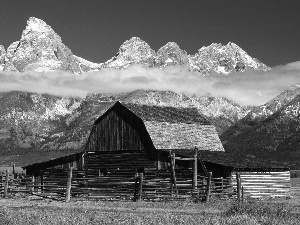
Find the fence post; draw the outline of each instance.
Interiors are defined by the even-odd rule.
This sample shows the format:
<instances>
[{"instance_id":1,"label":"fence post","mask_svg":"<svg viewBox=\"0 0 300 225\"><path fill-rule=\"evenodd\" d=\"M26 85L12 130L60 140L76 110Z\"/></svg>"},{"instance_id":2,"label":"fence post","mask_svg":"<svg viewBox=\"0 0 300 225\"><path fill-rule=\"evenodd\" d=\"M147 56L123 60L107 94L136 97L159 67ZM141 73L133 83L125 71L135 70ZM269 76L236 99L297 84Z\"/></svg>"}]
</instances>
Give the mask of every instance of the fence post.
<instances>
[{"instance_id":1,"label":"fence post","mask_svg":"<svg viewBox=\"0 0 300 225\"><path fill-rule=\"evenodd\" d=\"M143 173L139 173L139 184L138 197L138 201L141 201L142 197L142 192L143 178Z\"/></svg>"},{"instance_id":2,"label":"fence post","mask_svg":"<svg viewBox=\"0 0 300 225\"><path fill-rule=\"evenodd\" d=\"M34 192L35 188L34 190L35 182L35 177L33 173L32 175L32 185L31 192L34 193Z\"/></svg>"},{"instance_id":3,"label":"fence post","mask_svg":"<svg viewBox=\"0 0 300 225\"><path fill-rule=\"evenodd\" d=\"M237 185L237 193L238 201L241 201L241 182L240 175L237 171L236 175Z\"/></svg>"},{"instance_id":4,"label":"fence post","mask_svg":"<svg viewBox=\"0 0 300 225\"><path fill-rule=\"evenodd\" d=\"M170 161L171 173L171 180L170 178L171 182L170 181L171 189L171 197L173 197L173 191L174 193L173 187L174 189L173 184L173 180L174 182L173 177L173 162L171 150L169 150Z\"/></svg>"},{"instance_id":5,"label":"fence post","mask_svg":"<svg viewBox=\"0 0 300 225\"><path fill-rule=\"evenodd\" d=\"M68 163L68 172L67 183L66 192L66 196L65 201L68 202L70 201L71 188L72 176L72 170L71 163Z\"/></svg>"},{"instance_id":6,"label":"fence post","mask_svg":"<svg viewBox=\"0 0 300 225\"><path fill-rule=\"evenodd\" d=\"M45 172L41 171L41 176L40 174L41 178L40 176L41 181L40 179L41 191L42 194L44 191L44 175L43 177L44 173Z\"/></svg>"},{"instance_id":7,"label":"fence post","mask_svg":"<svg viewBox=\"0 0 300 225\"><path fill-rule=\"evenodd\" d=\"M134 199L132 200L137 201L137 197L138 187L138 173L135 173L135 179L134 177L135 182L134 189Z\"/></svg>"},{"instance_id":8,"label":"fence post","mask_svg":"<svg viewBox=\"0 0 300 225\"><path fill-rule=\"evenodd\" d=\"M173 195L174 189L175 187L176 196L178 196L178 192L176 182L175 167L175 153L172 154L171 150L169 150L170 163L171 171L171 183L170 181L171 189L171 198Z\"/></svg>"},{"instance_id":9,"label":"fence post","mask_svg":"<svg viewBox=\"0 0 300 225\"><path fill-rule=\"evenodd\" d=\"M210 193L210 189L211 183L212 172L208 172L208 178L207 182L206 195L205 201L206 203L209 202Z\"/></svg>"},{"instance_id":10,"label":"fence post","mask_svg":"<svg viewBox=\"0 0 300 225\"><path fill-rule=\"evenodd\" d=\"M3 183L3 177L1 172L0 177L0 194L2 191L3 185L2 181ZM1 195L2 195L2 194L1 193Z\"/></svg>"},{"instance_id":11,"label":"fence post","mask_svg":"<svg viewBox=\"0 0 300 225\"><path fill-rule=\"evenodd\" d=\"M162 170L162 166L161 157L162 152L161 151L157 151L157 168L158 172L160 170Z\"/></svg>"},{"instance_id":12,"label":"fence post","mask_svg":"<svg viewBox=\"0 0 300 225\"><path fill-rule=\"evenodd\" d=\"M175 158L175 153L172 153L172 158L171 156L172 162L172 174L173 178L171 179L173 179L173 183L176 195L177 198L178 196L177 182L176 178L175 167L176 163Z\"/></svg>"},{"instance_id":13,"label":"fence post","mask_svg":"<svg viewBox=\"0 0 300 225\"><path fill-rule=\"evenodd\" d=\"M224 185L223 176L222 178L221 176L221 189L223 193Z\"/></svg>"},{"instance_id":14,"label":"fence post","mask_svg":"<svg viewBox=\"0 0 300 225\"><path fill-rule=\"evenodd\" d=\"M15 178L15 164L13 164L13 169L12 167L13 171L13 178Z\"/></svg>"},{"instance_id":15,"label":"fence post","mask_svg":"<svg viewBox=\"0 0 300 225\"><path fill-rule=\"evenodd\" d=\"M193 159L194 157L193 164L193 181L192 185L193 191L196 191L197 189L197 172L198 152L197 148L195 148L195 153Z\"/></svg>"},{"instance_id":16,"label":"fence post","mask_svg":"<svg viewBox=\"0 0 300 225\"><path fill-rule=\"evenodd\" d=\"M243 203L244 199L244 189L242 185L241 188L242 194L241 192L242 195L242 199L241 200Z\"/></svg>"},{"instance_id":17,"label":"fence post","mask_svg":"<svg viewBox=\"0 0 300 225\"><path fill-rule=\"evenodd\" d=\"M6 170L6 174L4 188L4 197L7 197L8 193L8 184L9 170Z\"/></svg>"}]
</instances>

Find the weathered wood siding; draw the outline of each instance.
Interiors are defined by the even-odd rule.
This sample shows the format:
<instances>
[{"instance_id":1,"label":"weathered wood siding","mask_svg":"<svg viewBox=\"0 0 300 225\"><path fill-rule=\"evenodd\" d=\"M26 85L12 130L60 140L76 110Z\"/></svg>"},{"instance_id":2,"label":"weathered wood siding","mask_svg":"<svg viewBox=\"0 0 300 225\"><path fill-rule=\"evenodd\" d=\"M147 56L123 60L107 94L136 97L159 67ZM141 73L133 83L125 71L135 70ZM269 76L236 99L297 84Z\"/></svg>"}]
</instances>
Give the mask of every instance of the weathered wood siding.
<instances>
[{"instance_id":1,"label":"weathered wood siding","mask_svg":"<svg viewBox=\"0 0 300 225\"><path fill-rule=\"evenodd\" d=\"M144 151L130 151L120 150L122 151L100 152L101 151L95 152L88 152L86 156L86 163L87 169L86 171L88 176L101 176L102 170L104 170L106 174L103 176L110 176L116 174L121 175L125 177L130 177L132 178L139 168L143 168L146 172L147 169L156 169L157 166L157 162L146 154Z\"/></svg>"},{"instance_id":2,"label":"weathered wood siding","mask_svg":"<svg viewBox=\"0 0 300 225\"><path fill-rule=\"evenodd\" d=\"M93 127L88 141L86 151L103 151L126 150L133 150L154 149L153 145L149 135L142 120L136 116L127 109L123 107L115 107L113 111L111 111L106 115L98 119L95 123Z\"/></svg>"},{"instance_id":3,"label":"weathered wood siding","mask_svg":"<svg viewBox=\"0 0 300 225\"><path fill-rule=\"evenodd\" d=\"M274 197L282 197L289 196L290 186L291 188L290 179L290 171L283 171L261 172L248 172L242 171L244 172L239 172L241 179L241 186L243 186L244 196L249 196L253 198ZM231 176L233 181L233 185L236 186L236 172L232 172Z\"/></svg>"}]
</instances>

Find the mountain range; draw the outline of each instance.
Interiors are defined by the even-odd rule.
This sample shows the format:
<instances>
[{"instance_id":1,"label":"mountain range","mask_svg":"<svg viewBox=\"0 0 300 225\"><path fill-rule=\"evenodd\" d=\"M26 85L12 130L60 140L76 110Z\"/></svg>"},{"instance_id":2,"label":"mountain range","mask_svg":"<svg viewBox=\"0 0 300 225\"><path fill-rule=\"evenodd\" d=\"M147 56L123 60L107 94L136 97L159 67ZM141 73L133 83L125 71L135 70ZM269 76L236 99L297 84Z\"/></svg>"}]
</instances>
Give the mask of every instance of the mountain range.
<instances>
[{"instance_id":1,"label":"mountain range","mask_svg":"<svg viewBox=\"0 0 300 225\"><path fill-rule=\"evenodd\" d=\"M256 59L249 56L247 53L234 43L229 43L224 46L220 44L212 44L207 47L203 47L194 55L189 55L174 42L169 42L156 52L144 41L139 38L134 37L124 42L120 47L116 55L106 62L102 63L93 63L74 55L70 49L62 43L61 37L55 33L53 29L43 21L34 17L30 17L19 41L15 41L5 50L4 46L0 46L0 70L7 71L16 71L20 72L29 71L43 72L47 71L60 70L70 71L76 74L108 68L124 69L132 65L138 65L148 67L157 67L161 68L170 65L178 65L187 64L190 70L198 72L201 75L208 75L213 72L223 74L244 71L249 69L269 71L271 69Z\"/></svg>"},{"instance_id":2,"label":"mountain range","mask_svg":"<svg viewBox=\"0 0 300 225\"><path fill-rule=\"evenodd\" d=\"M82 99L16 91L0 93L0 146L3 157L0 157L0 165L8 164L13 161L22 164L26 163L26 154L33 151L45 154L56 152L57 155L74 150L84 143L89 133L93 121L107 109L111 102L117 101L160 106L187 107L196 107L200 113L208 118L216 127L226 151L250 156L254 159L261 157L282 162L284 165L299 169L300 144L299 127L300 88L296 85L284 91L280 95L261 106L241 106L223 97L199 96L193 96L167 91L139 90L127 93L111 94L90 94ZM121 45L116 55L106 62L102 63L93 63L74 55L70 49L63 43L59 35L55 33L53 29L42 20L30 17L19 41L14 42L6 49L0 45L0 71L7 72L23 72L28 71L43 72L60 70L71 71L76 77L83 73L111 68L119 70L123 70L133 65L162 68L172 65L185 65L191 71L201 76L209 76L214 73L223 76L229 76L233 73L254 70L267 71L272 69L257 59L253 58L237 45L231 42L226 45L212 43L210 46L200 48L196 54L192 55L183 50L174 42L169 42L157 51L153 50L146 42L135 36Z\"/></svg>"}]
</instances>

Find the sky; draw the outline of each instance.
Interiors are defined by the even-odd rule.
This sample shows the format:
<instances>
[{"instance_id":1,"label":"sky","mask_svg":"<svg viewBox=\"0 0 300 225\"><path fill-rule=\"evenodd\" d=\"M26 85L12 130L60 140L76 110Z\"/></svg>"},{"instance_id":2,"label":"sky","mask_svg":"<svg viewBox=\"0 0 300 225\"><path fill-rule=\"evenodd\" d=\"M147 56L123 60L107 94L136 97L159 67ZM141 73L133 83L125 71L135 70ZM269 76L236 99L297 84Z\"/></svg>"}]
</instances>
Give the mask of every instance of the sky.
<instances>
[{"instance_id":1,"label":"sky","mask_svg":"<svg viewBox=\"0 0 300 225\"><path fill-rule=\"evenodd\" d=\"M209 0L71 0L0 0L0 44L6 48L13 42L19 40L29 17L33 16L43 20L53 28L55 32L61 36L63 43L71 49L74 54L90 61L100 63L108 60L116 54L121 44L132 37L139 37L148 43L155 51L168 42L173 41L190 54L194 54L203 46L207 46L213 43L223 43L234 42L247 52L251 56L257 58L270 67L291 63L299 60L300 40L300 0L294 0Z\"/></svg>"},{"instance_id":2,"label":"sky","mask_svg":"<svg viewBox=\"0 0 300 225\"><path fill-rule=\"evenodd\" d=\"M188 71L187 66L169 66L163 69L133 66L124 70L106 69L100 71L77 75L69 72L57 71L46 73L25 72L21 73L0 72L0 92L16 90L65 96L80 97L85 97L87 93L116 93L133 91L138 89L167 90L180 93L219 97L225 97L241 105L261 105L275 97L291 85L300 84L300 0L294 0L200 0L62 0L0 0L0 44L7 48L12 42L20 40L21 35L26 26L26 22L30 16L44 20L55 32L61 36L63 43L71 49L74 54L90 61L100 63L108 60L116 54L121 44L132 37L139 37L145 41L156 51L168 42L173 41L190 54L194 54L203 46L207 46L213 43L223 43L234 42L247 52L251 56L257 58L268 66L272 67L272 71L249 71L242 73L235 73L227 76L215 74L207 77L203 77L196 73Z\"/></svg>"}]
</instances>

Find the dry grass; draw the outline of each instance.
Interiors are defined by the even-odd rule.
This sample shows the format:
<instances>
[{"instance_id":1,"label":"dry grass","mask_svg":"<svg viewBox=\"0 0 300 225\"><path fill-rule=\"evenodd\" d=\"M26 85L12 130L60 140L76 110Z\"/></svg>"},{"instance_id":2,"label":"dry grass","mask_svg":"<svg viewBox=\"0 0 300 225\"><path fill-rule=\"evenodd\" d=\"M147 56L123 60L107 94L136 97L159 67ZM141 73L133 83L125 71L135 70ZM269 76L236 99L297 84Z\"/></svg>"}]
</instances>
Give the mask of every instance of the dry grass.
<instances>
[{"instance_id":1,"label":"dry grass","mask_svg":"<svg viewBox=\"0 0 300 225\"><path fill-rule=\"evenodd\" d=\"M0 204L5 202L6 206L0 208L0 213L1 221L5 224L200 224L204 224L207 219L212 220L216 216L221 216L221 208L217 205L211 204L207 205L201 204L196 204L188 202L162 202L158 203L144 202L134 203L136 202L69 202L71 203L39 201L15 200L6 199L0 201Z\"/></svg>"},{"instance_id":2,"label":"dry grass","mask_svg":"<svg viewBox=\"0 0 300 225\"><path fill-rule=\"evenodd\" d=\"M67 203L42 200L14 199L0 199L0 224L92 224L237 224L241 225L262 224L300 224L300 215L297 209L300 205L290 204L288 199L286 202L268 201L248 201L243 204L227 201L219 201L206 204L202 203L182 202L141 202L137 203L133 202L73 202Z\"/></svg>"},{"instance_id":3,"label":"dry grass","mask_svg":"<svg viewBox=\"0 0 300 225\"><path fill-rule=\"evenodd\" d=\"M207 203L195 203L186 201L182 202L104 202L98 201L80 202L72 201L68 203L46 200L37 200L26 198L16 198L0 199L0 224L20 224L24 225L39 224L136 224L217 224L223 225L228 224L234 225L275 224L300 224L300 194L296 191L291 199L253 200L248 200L241 204L234 201L218 201ZM296 180L292 179L292 185L300 188L300 178Z\"/></svg>"}]
</instances>

